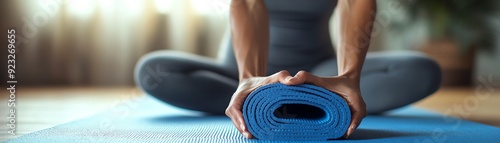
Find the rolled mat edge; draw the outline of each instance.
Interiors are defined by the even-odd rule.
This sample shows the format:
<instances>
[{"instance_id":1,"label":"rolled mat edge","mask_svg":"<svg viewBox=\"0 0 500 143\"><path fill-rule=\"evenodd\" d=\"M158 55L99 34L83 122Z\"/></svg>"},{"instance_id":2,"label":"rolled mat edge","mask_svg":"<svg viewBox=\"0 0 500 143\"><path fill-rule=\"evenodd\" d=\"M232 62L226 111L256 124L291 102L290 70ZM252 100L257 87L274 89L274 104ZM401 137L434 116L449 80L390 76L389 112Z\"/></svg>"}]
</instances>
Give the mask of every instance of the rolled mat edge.
<instances>
[{"instance_id":1,"label":"rolled mat edge","mask_svg":"<svg viewBox=\"0 0 500 143\"><path fill-rule=\"evenodd\" d=\"M256 138L262 140L321 140L338 139L344 135L350 123L351 117L351 113L347 104L344 99L335 93L318 86L308 84L304 84L291 86L278 83L273 83L258 88L249 94L244 103L242 110L245 123L250 133Z\"/></svg>"}]
</instances>

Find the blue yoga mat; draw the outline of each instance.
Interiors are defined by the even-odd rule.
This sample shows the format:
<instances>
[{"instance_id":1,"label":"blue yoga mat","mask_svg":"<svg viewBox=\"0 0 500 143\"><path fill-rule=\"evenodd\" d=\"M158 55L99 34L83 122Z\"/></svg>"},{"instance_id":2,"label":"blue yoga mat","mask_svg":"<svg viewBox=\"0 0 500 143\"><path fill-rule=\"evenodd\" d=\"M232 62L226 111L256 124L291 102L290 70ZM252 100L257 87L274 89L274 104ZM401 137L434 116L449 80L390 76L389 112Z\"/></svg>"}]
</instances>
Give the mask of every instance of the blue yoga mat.
<instances>
[{"instance_id":1,"label":"blue yoga mat","mask_svg":"<svg viewBox=\"0 0 500 143\"><path fill-rule=\"evenodd\" d=\"M351 116L349 108L343 98L333 92L317 86L306 84L290 86L279 83L275 83L260 87L251 93L246 99L242 110L244 119L250 133L258 139L265 140L321 140L336 139L341 137L345 134L350 123Z\"/></svg>"},{"instance_id":2,"label":"blue yoga mat","mask_svg":"<svg viewBox=\"0 0 500 143\"><path fill-rule=\"evenodd\" d=\"M152 143L156 142L175 143L211 142L216 143L260 143L279 142L314 143L323 142L327 143L336 142L385 143L389 142L432 143L457 143L466 142L494 143L500 141L500 128L445 116L409 106L381 115L370 115L365 118L358 128L347 140L307 141L273 141L254 139L246 139L237 131L229 118L225 116L209 116L199 113L176 108L149 97L143 97L116 106L107 111L87 118L71 122L28 134L6 141L6 143L100 143L137 143L145 142ZM17 124L21 126L29 126L24 124Z\"/></svg>"}]
</instances>

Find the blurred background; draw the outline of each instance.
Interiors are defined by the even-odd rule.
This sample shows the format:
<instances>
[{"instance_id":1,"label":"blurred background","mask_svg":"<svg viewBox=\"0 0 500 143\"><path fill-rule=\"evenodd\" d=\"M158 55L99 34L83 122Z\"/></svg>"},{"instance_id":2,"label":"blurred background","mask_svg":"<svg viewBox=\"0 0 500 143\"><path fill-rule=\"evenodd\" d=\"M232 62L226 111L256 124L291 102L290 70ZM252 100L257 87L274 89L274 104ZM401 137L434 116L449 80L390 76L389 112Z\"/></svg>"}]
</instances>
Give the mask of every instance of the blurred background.
<instances>
[{"instance_id":1,"label":"blurred background","mask_svg":"<svg viewBox=\"0 0 500 143\"><path fill-rule=\"evenodd\" d=\"M143 54L156 50L166 49L184 51L210 57L217 58L218 49L224 45L223 40L228 36L228 20L229 0L3 0L1 4L1 29L16 28L18 37L17 60L17 72L19 84L25 86L133 86L132 74L135 63ZM443 84L449 86L470 86L478 83L478 76L490 77L500 82L500 34L499 2L495 0L420 0L416 1L406 0L384 0L378 1L378 11L370 51L418 50L432 56L442 66L444 75ZM1 75L5 75L6 67L2 66ZM3 45L7 45L6 40L1 40ZM335 24L334 17L331 23Z\"/></svg>"},{"instance_id":2,"label":"blurred background","mask_svg":"<svg viewBox=\"0 0 500 143\"><path fill-rule=\"evenodd\" d=\"M2 131L7 130L7 126L0 127L0 141L92 115L109 108L119 115L128 116L127 112L137 107L137 98L145 95L136 88L133 81L133 69L139 58L149 52L157 50L175 50L188 52L217 59L219 50L227 45L229 34L228 22L229 0L0 0L0 31L6 31L11 28L16 28L16 77L18 82L16 86L16 107L6 107L9 99L8 91L2 92L0 123L7 123L8 109L17 109L17 135L13 136ZM500 94L499 90L500 84L500 1L496 0L377 0L378 9L369 52L410 50L423 52L437 61L443 70L442 88L431 96L412 105L449 115L500 127L500 115L497 111L500 107ZM7 67L4 61L0 61L1 86L6 88ZM0 42L3 46L0 55L5 61L7 56L7 37ZM335 25L337 21L333 15L330 24ZM337 34L331 30L332 40Z\"/></svg>"}]
</instances>

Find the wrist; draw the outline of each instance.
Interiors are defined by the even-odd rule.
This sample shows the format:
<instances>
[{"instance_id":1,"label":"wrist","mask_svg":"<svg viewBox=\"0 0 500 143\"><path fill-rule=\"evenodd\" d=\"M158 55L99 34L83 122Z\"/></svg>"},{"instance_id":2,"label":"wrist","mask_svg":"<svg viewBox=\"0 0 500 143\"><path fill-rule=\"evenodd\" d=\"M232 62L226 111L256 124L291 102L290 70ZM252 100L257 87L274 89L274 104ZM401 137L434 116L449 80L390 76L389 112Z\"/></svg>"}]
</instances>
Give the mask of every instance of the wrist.
<instances>
[{"instance_id":1,"label":"wrist","mask_svg":"<svg viewBox=\"0 0 500 143\"><path fill-rule=\"evenodd\" d=\"M256 77L260 77L265 76L265 70L262 69L264 68L246 68L242 70L239 75L239 80L241 81L245 79L248 79Z\"/></svg>"},{"instance_id":2,"label":"wrist","mask_svg":"<svg viewBox=\"0 0 500 143\"><path fill-rule=\"evenodd\" d=\"M241 82L255 77L259 77L258 74L247 73L245 72L241 74L240 73L239 80Z\"/></svg>"},{"instance_id":3,"label":"wrist","mask_svg":"<svg viewBox=\"0 0 500 143\"><path fill-rule=\"evenodd\" d=\"M248 75L240 75L239 79L240 83L243 81L247 80L256 76Z\"/></svg>"},{"instance_id":4,"label":"wrist","mask_svg":"<svg viewBox=\"0 0 500 143\"><path fill-rule=\"evenodd\" d=\"M350 86L351 88L358 87L359 89L360 85L360 78L359 74L341 74L343 75L338 75L337 77L338 79L342 79L346 85Z\"/></svg>"},{"instance_id":5,"label":"wrist","mask_svg":"<svg viewBox=\"0 0 500 143\"><path fill-rule=\"evenodd\" d=\"M338 76L339 78L343 78L347 80L358 81L360 80L360 74L354 73L342 73L344 74L339 74Z\"/></svg>"}]
</instances>

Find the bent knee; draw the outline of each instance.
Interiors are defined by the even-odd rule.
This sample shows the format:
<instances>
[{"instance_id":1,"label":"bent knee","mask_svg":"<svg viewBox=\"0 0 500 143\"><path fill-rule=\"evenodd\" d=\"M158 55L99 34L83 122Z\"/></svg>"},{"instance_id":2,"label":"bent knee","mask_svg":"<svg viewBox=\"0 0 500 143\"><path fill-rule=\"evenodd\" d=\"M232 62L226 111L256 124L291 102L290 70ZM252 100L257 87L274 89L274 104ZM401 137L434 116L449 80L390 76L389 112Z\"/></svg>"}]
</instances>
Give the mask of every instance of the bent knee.
<instances>
[{"instance_id":1,"label":"bent knee","mask_svg":"<svg viewBox=\"0 0 500 143\"><path fill-rule=\"evenodd\" d=\"M439 88L441 80L441 70L438 64L432 59L422 54L413 54L409 55L406 55L405 59L401 59L399 63L399 67L401 68L401 72L406 75L407 79L412 81L416 86L424 88L425 94L430 94L434 92Z\"/></svg>"},{"instance_id":2,"label":"bent knee","mask_svg":"<svg viewBox=\"0 0 500 143\"><path fill-rule=\"evenodd\" d=\"M178 52L168 51L156 51L147 54L140 58L135 67L134 72L134 80L137 86L141 87L145 91L151 90L157 87L167 77L173 72L175 72L174 70L180 68L176 68L175 64L179 64L178 60L175 59L179 57L171 56ZM173 67L175 68L168 68Z\"/></svg>"},{"instance_id":3,"label":"bent knee","mask_svg":"<svg viewBox=\"0 0 500 143\"><path fill-rule=\"evenodd\" d=\"M409 56L404 60L400 63L405 65L401 67L408 68L405 70L412 72L415 77L422 78L429 78L439 80L441 76L441 71L439 66L436 61L435 61L429 57L420 54L418 55Z\"/></svg>"}]
</instances>

